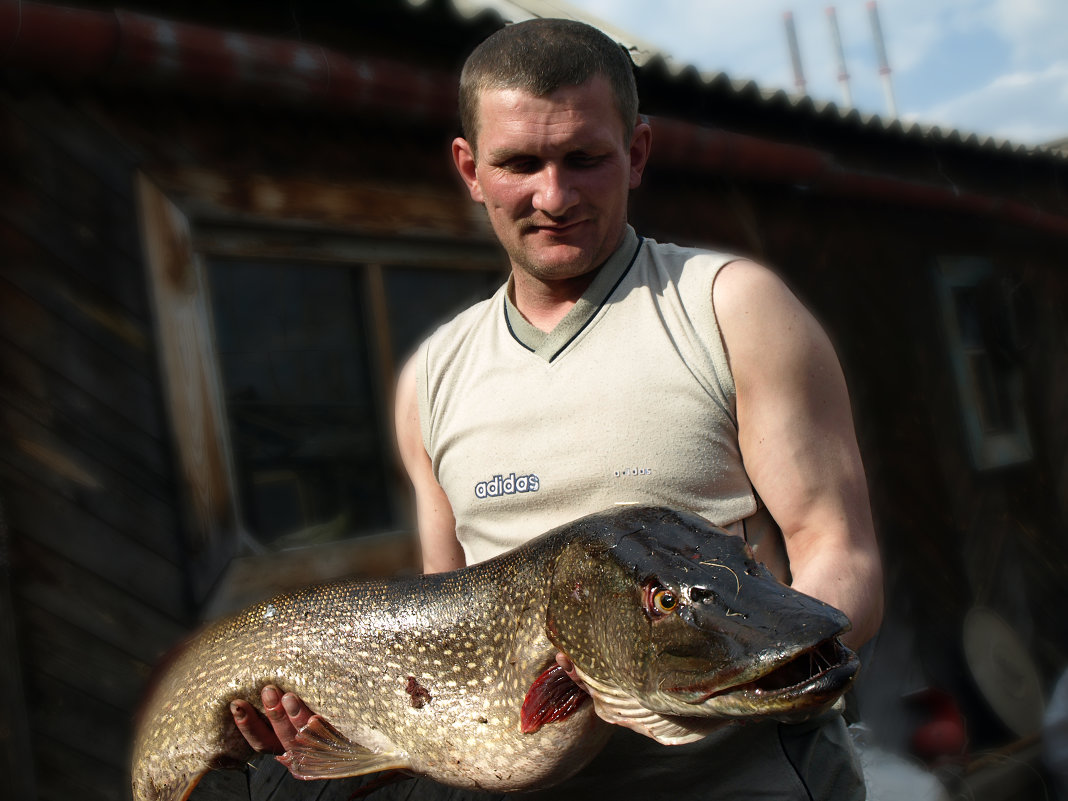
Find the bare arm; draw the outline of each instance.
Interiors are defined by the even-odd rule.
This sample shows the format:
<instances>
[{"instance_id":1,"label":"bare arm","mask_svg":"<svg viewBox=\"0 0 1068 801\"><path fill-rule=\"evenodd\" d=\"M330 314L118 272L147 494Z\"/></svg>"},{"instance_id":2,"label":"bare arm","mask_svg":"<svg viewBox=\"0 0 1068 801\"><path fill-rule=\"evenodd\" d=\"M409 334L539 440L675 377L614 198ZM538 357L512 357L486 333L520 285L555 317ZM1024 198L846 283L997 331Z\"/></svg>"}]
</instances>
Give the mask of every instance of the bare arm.
<instances>
[{"instance_id":1,"label":"bare arm","mask_svg":"<svg viewBox=\"0 0 1068 801\"><path fill-rule=\"evenodd\" d=\"M403 368L398 380L396 404L396 419L397 437L402 461L413 485L424 573L432 573L452 570L465 566L465 555L455 535L455 520L451 504L433 474L432 465L423 443L420 423L415 371L417 367L413 357Z\"/></svg>"},{"instance_id":2,"label":"bare arm","mask_svg":"<svg viewBox=\"0 0 1068 801\"><path fill-rule=\"evenodd\" d=\"M874 531L863 467L856 441L848 395L842 371L831 344L821 327L777 276L757 264L742 261L725 266L714 284L713 300L736 384L740 447L747 474L783 532L795 588L840 608L853 622L853 630L844 638L851 647L859 647L875 633L881 621L883 605L881 561Z\"/></svg>"}]
</instances>

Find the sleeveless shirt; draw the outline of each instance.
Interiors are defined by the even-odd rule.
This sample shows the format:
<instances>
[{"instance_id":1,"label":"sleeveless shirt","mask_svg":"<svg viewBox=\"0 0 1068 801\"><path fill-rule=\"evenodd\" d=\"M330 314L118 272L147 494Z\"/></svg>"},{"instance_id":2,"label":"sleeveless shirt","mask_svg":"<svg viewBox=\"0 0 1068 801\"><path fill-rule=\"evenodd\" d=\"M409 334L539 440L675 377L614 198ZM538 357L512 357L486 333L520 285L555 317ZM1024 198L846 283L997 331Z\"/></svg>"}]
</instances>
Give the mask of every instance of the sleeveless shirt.
<instances>
[{"instance_id":1,"label":"sleeveless shirt","mask_svg":"<svg viewBox=\"0 0 1068 801\"><path fill-rule=\"evenodd\" d=\"M761 507L744 469L738 444L734 384L712 304L712 286L718 271L736 256L640 239L628 225L622 244L604 265L580 300L551 332L543 334L524 320L509 300L510 282L433 333L418 350L417 388L422 436L436 478L452 504L458 538L469 564L488 559L558 525L617 504L653 503L692 511L733 532L766 539L757 555L785 579L781 542L767 536L770 515L751 517L753 532L743 522Z\"/></svg>"}]
</instances>

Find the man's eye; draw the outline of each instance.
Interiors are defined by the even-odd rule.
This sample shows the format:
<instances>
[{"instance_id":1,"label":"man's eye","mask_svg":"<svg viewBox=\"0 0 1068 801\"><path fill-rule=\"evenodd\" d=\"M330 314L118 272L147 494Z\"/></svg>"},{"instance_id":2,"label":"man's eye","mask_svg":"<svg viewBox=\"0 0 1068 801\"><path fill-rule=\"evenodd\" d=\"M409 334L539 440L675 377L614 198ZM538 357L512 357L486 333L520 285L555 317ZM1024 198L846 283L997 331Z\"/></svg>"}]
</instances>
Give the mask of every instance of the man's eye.
<instances>
[{"instance_id":1,"label":"man's eye","mask_svg":"<svg viewBox=\"0 0 1068 801\"><path fill-rule=\"evenodd\" d=\"M568 161L574 168L589 168L594 167L602 163L605 158L601 156L585 154L576 154L569 157Z\"/></svg>"},{"instance_id":2,"label":"man's eye","mask_svg":"<svg viewBox=\"0 0 1068 801\"><path fill-rule=\"evenodd\" d=\"M511 159L501 165L501 169L511 173L524 174L535 172L538 168L538 162L533 159Z\"/></svg>"}]
</instances>

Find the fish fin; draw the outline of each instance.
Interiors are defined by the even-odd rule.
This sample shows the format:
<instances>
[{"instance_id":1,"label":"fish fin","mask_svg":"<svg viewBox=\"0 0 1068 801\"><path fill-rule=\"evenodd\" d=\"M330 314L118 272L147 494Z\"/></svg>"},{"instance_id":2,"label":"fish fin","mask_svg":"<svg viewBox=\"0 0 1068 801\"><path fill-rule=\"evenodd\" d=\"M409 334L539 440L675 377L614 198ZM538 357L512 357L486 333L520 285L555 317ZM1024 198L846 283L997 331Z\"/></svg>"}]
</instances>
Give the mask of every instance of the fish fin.
<instances>
[{"instance_id":1,"label":"fish fin","mask_svg":"<svg viewBox=\"0 0 1068 801\"><path fill-rule=\"evenodd\" d=\"M544 724L565 719L579 709L590 696L576 684L558 664L553 664L540 674L528 690L521 708L521 732L526 733L536 732Z\"/></svg>"},{"instance_id":2,"label":"fish fin","mask_svg":"<svg viewBox=\"0 0 1068 801\"><path fill-rule=\"evenodd\" d=\"M184 788L178 788L173 795L174 801L188 801L194 790L206 774L206 771L192 777Z\"/></svg>"},{"instance_id":3,"label":"fish fin","mask_svg":"<svg viewBox=\"0 0 1068 801\"><path fill-rule=\"evenodd\" d=\"M727 720L692 717L679 717L649 712L643 720L633 719L621 724L664 745L678 745L695 742L704 738L711 732L728 724Z\"/></svg>"},{"instance_id":4,"label":"fish fin","mask_svg":"<svg viewBox=\"0 0 1068 801\"><path fill-rule=\"evenodd\" d=\"M154 781L146 779L134 783L133 793L134 799L151 799L151 801L187 801L207 771L203 771L194 775L184 775L176 776L169 780L166 786L157 786Z\"/></svg>"},{"instance_id":5,"label":"fish fin","mask_svg":"<svg viewBox=\"0 0 1068 801\"><path fill-rule=\"evenodd\" d=\"M675 716L662 714L649 710L635 698L613 687L593 679L579 672L580 677L589 689L597 715L605 722L630 729L665 745L678 745L694 742L703 738L712 731L730 722L723 719Z\"/></svg>"},{"instance_id":6,"label":"fish fin","mask_svg":"<svg viewBox=\"0 0 1068 801\"><path fill-rule=\"evenodd\" d=\"M400 770L411 768L411 764L406 753L394 751L376 752L351 741L319 715L313 715L297 735L295 745L285 754L276 758L295 776L302 779L319 779L357 776L389 769Z\"/></svg>"},{"instance_id":7,"label":"fish fin","mask_svg":"<svg viewBox=\"0 0 1068 801\"><path fill-rule=\"evenodd\" d=\"M628 728L665 745L678 745L697 741L705 737L709 730L702 728L696 729L686 725L693 723L695 719L667 716L651 711L632 698L628 704L615 696L609 701L595 691L593 694L597 715L607 722Z\"/></svg>"}]
</instances>

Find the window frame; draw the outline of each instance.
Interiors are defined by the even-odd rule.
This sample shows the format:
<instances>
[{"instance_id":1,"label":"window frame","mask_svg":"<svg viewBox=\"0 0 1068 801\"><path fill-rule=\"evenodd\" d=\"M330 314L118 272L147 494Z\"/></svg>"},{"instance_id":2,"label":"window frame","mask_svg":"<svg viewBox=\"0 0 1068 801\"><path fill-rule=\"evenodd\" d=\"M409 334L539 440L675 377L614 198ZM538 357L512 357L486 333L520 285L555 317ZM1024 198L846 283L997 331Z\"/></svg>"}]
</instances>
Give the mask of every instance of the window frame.
<instances>
[{"instance_id":1,"label":"window frame","mask_svg":"<svg viewBox=\"0 0 1068 801\"><path fill-rule=\"evenodd\" d=\"M280 588L293 587L350 573L362 563L375 562L377 572L405 567L413 557L414 516L406 477L392 442L394 388L399 367L391 336L386 281L387 271L397 268L468 270L494 274L502 283L507 274L499 247L486 226L463 238L448 230L436 235L423 231L406 233L401 225L395 234L348 229L334 221L268 219L241 214L185 197L168 179L159 184L143 172L137 178L149 290L155 317L162 392L172 431L195 596L215 615ZM372 388L380 429L388 433L382 454L391 518L400 524L389 530L345 538L336 542L274 552L263 544L246 528L214 328L208 261L232 260L360 266Z\"/></svg>"}]
</instances>

